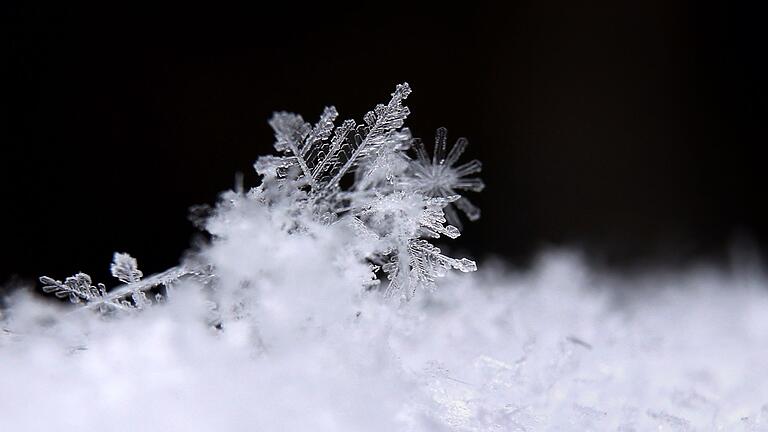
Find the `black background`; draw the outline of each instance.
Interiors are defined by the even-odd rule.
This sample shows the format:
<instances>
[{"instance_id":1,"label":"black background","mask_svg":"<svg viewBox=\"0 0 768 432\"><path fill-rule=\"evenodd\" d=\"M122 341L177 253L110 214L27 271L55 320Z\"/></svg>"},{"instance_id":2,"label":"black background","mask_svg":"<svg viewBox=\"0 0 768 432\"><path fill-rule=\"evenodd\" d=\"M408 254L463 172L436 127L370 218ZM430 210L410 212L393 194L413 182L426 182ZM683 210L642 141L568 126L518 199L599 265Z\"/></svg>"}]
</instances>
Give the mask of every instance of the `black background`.
<instances>
[{"instance_id":1,"label":"black background","mask_svg":"<svg viewBox=\"0 0 768 432\"><path fill-rule=\"evenodd\" d=\"M483 219L469 226L458 244L474 257L499 255L522 267L543 247L563 245L584 248L594 262L620 269L654 264L675 268L692 262L724 260L732 242L742 238L764 250L768 239L763 148L765 141L765 16L753 7L692 2L561 2L521 1L493 7L474 2L453 7L422 9L412 4L372 3L363 8L311 7L290 3L232 8L13 5L4 5L5 63L10 74L3 80L2 230L0 284L46 274L59 278L83 270L104 281L113 250L131 252L147 274L175 265L196 231L187 217L190 205L215 202L218 193L232 186L235 172L245 172L248 186L258 183L251 166L257 155L271 152L272 136L266 121L273 110L290 110L313 121L326 104L335 104L343 118L359 118L377 103L386 102L396 83L409 81L414 91L407 103L412 112L408 124L414 133L430 141L437 126L448 126L450 139L467 136L471 144L467 157L482 159L487 190L470 198L483 208Z\"/></svg>"}]
</instances>

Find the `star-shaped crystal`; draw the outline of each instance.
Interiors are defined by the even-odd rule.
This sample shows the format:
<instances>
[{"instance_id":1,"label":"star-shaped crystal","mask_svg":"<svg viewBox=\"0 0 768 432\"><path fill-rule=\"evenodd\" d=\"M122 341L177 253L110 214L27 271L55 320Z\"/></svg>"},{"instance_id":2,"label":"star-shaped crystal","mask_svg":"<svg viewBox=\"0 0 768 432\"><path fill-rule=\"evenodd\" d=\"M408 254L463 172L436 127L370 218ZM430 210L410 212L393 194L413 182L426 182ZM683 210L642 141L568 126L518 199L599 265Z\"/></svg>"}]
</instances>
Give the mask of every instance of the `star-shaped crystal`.
<instances>
[{"instance_id":1,"label":"star-shaped crystal","mask_svg":"<svg viewBox=\"0 0 768 432\"><path fill-rule=\"evenodd\" d=\"M479 178L470 176L481 171L483 165L476 159L458 166L454 166L467 147L468 141L464 138L459 138L449 151L447 151L447 128L438 128L436 134L434 153L430 159L424 143L418 140L413 144L417 157L412 164L413 176L409 181L414 188L431 197L439 197L443 198L457 195L461 197L444 208L446 218L451 225L461 227L461 223L454 207L460 209L471 222L480 218L480 209L472 203L458 191L467 191L480 192L484 187L483 181Z\"/></svg>"}]
</instances>

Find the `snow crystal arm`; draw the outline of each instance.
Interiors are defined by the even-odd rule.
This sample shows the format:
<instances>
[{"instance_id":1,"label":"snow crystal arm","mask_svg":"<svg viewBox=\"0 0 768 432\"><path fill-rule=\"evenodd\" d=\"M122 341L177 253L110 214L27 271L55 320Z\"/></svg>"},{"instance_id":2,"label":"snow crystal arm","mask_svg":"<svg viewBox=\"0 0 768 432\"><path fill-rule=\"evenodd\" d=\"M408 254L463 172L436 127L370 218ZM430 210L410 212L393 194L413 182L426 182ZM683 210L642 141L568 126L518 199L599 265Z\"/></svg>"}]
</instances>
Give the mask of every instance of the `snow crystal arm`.
<instances>
[{"instance_id":1,"label":"snow crystal arm","mask_svg":"<svg viewBox=\"0 0 768 432\"><path fill-rule=\"evenodd\" d=\"M440 253L440 249L434 246L427 241L422 239L410 241L409 248L415 256L416 262L420 264L416 266L419 272L433 281L435 276L439 276L435 270L438 266L444 269L456 269L462 272L473 272L477 270L477 266L475 262L466 258L457 259L449 257Z\"/></svg>"},{"instance_id":2,"label":"snow crystal arm","mask_svg":"<svg viewBox=\"0 0 768 432\"><path fill-rule=\"evenodd\" d=\"M368 241L377 241L381 238L377 233L370 229L358 218L353 216L349 219L349 223L353 231L357 237L362 238Z\"/></svg>"},{"instance_id":3,"label":"snow crystal arm","mask_svg":"<svg viewBox=\"0 0 768 432\"><path fill-rule=\"evenodd\" d=\"M115 253L111 269L112 275L125 283L107 292L105 285L100 283L94 286L89 275L82 273L66 278L64 282L45 276L39 278L44 292L53 294L60 298L67 298L73 303L86 302L82 309L95 309L105 312L113 309L124 310L131 310L140 309L151 303L145 293L154 288L162 286L166 287L184 277L196 277L203 280L212 276L208 268L193 268L184 266L174 267L164 272L141 279L142 273L137 267L136 260L127 254Z\"/></svg>"},{"instance_id":4,"label":"snow crystal arm","mask_svg":"<svg viewBox=\"0 0 768 432\"><path fill-rule=\"evenodd\" d=\"M126 310L132 308L116 299L107 299L107 294L104 284L99 283L97 286L92 285L91 277L83 272L69 277L62 282L46 276L41 277L40 280L43 285L43 291L47 293L52 293L60 298L69 298L70 302L74 303L87 302L83 309L93 307L104 308L102 307Z\"/></svg>"},{"instance_id":5,"label":"snow crystal arm","mask_svg":"<svg viewBox=\"0 0 768 432\"><path fill-rule=\"evenodd\" d=\"M460 197L455 203L458 208L462 210L470 221L475 221L479 219L481 214L481 210L468 199L464 197Z\"/></svg>"},{"instance_id":6,"label":"snow crystal arm","mask_svg":"<svg viewBox=\"0 0 768 432\"><path fill-rule=\"evenodd\" d=\"M410 299L418 288L433 289L437 278L444 276L447 270L456 269L465 272L476 271L476 262L464 258L456 259L442 254L440 249L419 236L438 238L441 234L453 239L460 235L459 229L451 225L445 225L446 221L443 209L460 198L456 195L446 197L438 197L428 198L421 196L423 206L417 220L419 227L413 232L401 232L384 238L390 240L390 248L387 252L388 260L382 267L390 282L384 294L391 297L397 293L402 293L405 300ZM384 209L400 209L403 204L408 205L416 195L400 195L403 199L393 201L384 196L378 199L386 205L376 204L360 214L365 218L372 212L377 213ZM414 218L413 213L409 211L393 211L394 215L407 218Z\"/></svg>"},{"instance_id":7,"label":"snow crystal arm","mask_svg":"<svg viewBox=\"0 0 768 432\"><path fill-rule=\"evenodd\" d=\"M302 149L301 157L306 159L308 152L317 144L327 140L331 135L334 129L334 122L338 115L336 108L332 106L325 108L318 122L309 134Z\"/></svg>"},{"instance_id":8,"label":"snow crystal arm","mask_svg":"<svg viewBox=\"0 0 768 432\"><path fill-rule=\"evenodd\" d=\"M303 120L301 116L285 112L278 112L273 115L269 122L275 133L276 142L274 146L278 151L291 154L300 167L303 174L311 183L314 183L310 170L304 158L305 154L305 150L309 150L309 146L305 145L305 139L311 130L310 125Z\"/></svg>"},{"instance_id":9,"label":"snow crystal arm","mask_svg":"<svg viewBox=\"0 0 768 432\"><path fill-rule=\"evenodd\" d=\"M137 260L126 253L118 253L114 253L113 262L110 267L111 275L126 284L138 282L144 274L138 269Z\"/></svg>"},{"instance_id":10,"label":"snow crystal arm","mask_svg":"<svg viewBox=\"0 0 768 432\"><path fill-rule=\"evenodd\" d=\"M256 172L261 175L267 177L283 177L287 171L291 166L296 164L296 158L292 156L281 156L265 155L258 158L254 165Z\"/></svg>"},{"instance_id":11,"label":"snow crystal arm","mask_svg":"<svg viewBox=\"0 0 768 432\"><path fill-rule=\"evenodd\" d=\"M473 160L456 168L456 175L459 177L467 176L468 175L478 173L482 170L482 165L480 161L476 160Z\"/></svg>"},{"instance_id":12,"label":"snow crystal arm","mask_svg":"<svg viewBox=\"0 0 768 432\"><path fill-rule=\"evenodd\" d=\"M385 297L391 297L407 288L403 294L406 300L410 299L418 288L434 289L436 278L444 276L446 270L455 269L465 272L477 271L476 262L465 258L459 259L452 258L442 254L440 249L434 246L424 239L413 239L408 242L407 251L401 251L381 268L388 274L390 282L385 293Z\"/></svg>"},{"instance_id":13,"label":"snow crystal arm","mask_svg":"<svg viewBox=\"0 0 768 432\"><path fill-rule=\"evenodd\" d=\"M433 154L432 165L440 165L444 164L445 160L445 154L447 146L447 129L443 127L437 129L436 133L435 146Z\"/></svg>"},{"instance_id":14,"label":"snow crystal arm","mask_svg":"<svg viewBox=\"0 0 768 432\"><path fill-rule=\"evenodd\" d=\"M459 199L459 195L455 195L444 198L432 198L428 199L426 207L419 219L421 227L420 232L432 238L438 238L441 234L452 239L459 237L460 235L459 229L451 225L444 225L446 220L443 208L447 205Z\"/></svg>"},{"instance_id":15,"label":"snow crystal arm","mask_svg":"<svg viewBox=\"0 0 768 432\"><path fill-rule=\"evenodd\" d=\"M126 284L116 287L96 301L90 302L84 307L87 309L94 309L104 304L114 305L115 303L119 303L121 299L138 292L144 292L157 287L167 286L178 281L184 277L190 276L195 277L204 277L209 273L203 270L190 268L183 266L177 266L160 273L148 277L136 282Z\"/></svg>"},{"instance_id":16,"label":"snow crystal arm","mask_svg":"<svg viewBox=\"0 0 768 432\"><path fill-rule=\"evenodd\" d=\"M340 127L336 129L334 136L330 143L324 151L321 150L318 156L319 161L316 165L313 171L313 177L317 183L321 182L326 172L336 160L340 148L356 125L355 120L346 120Z\"/></svg>"},{"instance_id":17,"label":"snow crystal arm","mask_svg":"<svg viewBox=\"0 0 768 432\"><path fill-rule=\"evenodd\" d=\"M426 167L430 165L428 153L426 146L422 140L417 138L413 140L412 146L416 152L418 161L421 167Z\"/></svg>"},{"instance_id":18,"label":"snow crystal arm","mask_svg":"<svg viewBox=\"0 0 768 432\"><path fill-rule=\"evenodd\" d=\"M465 150L468 145L468 139L461 137L456 142L450 151L444 162L444 165L449 166L453 166L458 160ZM445 129L446 128L440 128Z\"/></svg>"},{"instance_id":19,"label":"snow crystal arm","mask_svg":"<svg viewBox=\"0 0 768 432\"><path fill-rule=\"evenodd\" d=\"M51 293L60 298L68 298L73 303L79 303L82 301L89 302L96 301L102 298L107 294L103 284L98 284L98 286L94 286L89 275L81 272L73 276L66 278L64 282L45 276L38 278L43 285L42 289L46 293Z\"/></svg>"},{"instance_id":20,"label":"snow crystal arm","mask_svg":"<svg viewBox=\"0 0 768 432\"><path fill-rule=\"evenodd\" d=\"M389 138L397 129L401 127L409 113L409 109L401 104L411 92L409 85L405 83L397 86L388 105L378 105L374 110L367 113L364 118L368 130L364 137L356 135L353 140L348 141L349 146L340 148L345 160L329 183L330 188L337 185L343 176L357 163L363 158L371 154Z\"/></svg>"}]
</instances>

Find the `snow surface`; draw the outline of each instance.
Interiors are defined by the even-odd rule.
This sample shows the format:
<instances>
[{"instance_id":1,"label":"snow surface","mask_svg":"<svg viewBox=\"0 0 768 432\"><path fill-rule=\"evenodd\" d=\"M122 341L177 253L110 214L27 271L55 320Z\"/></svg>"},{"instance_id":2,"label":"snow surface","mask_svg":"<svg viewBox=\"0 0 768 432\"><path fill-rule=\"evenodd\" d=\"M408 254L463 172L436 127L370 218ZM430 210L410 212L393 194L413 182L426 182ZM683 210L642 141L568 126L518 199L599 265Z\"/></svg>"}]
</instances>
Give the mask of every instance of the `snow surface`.
<instances>
[{"instance_id":1,"label":"snow surface","mask_svg":"<svg viewBox=\"0 0 768 432\"><path fill-rule=\"evenodd\" d=\"M259 241L242 234L207 251L224 277L240 281L259 276L260 290L241 286L227 294L237 317L225 321L220 329L209 326L210 300L198 287L178 287L169 302L120 319L104 319L89 311L66 314L70 310L18 292L5 312L0 340L0 431L172 431L486 431L685 430L768 431L768 292L765 276L753 268L729 273L707 269L630 279L589 270L574 253L554 253L543 256L535 269L518 274L490 264L475 274L451 276L442 281L439 290L397 307L375 295L340 295L334 284L349 276L330 271L323 249L303 247L299 237L265 254L246 253L249 246ZM302 271L270 273L269 268L301 255ZM263 232L245 229L239 234ZM217 299L223 309L227 298Z\"/></svg>"}]
</instances>

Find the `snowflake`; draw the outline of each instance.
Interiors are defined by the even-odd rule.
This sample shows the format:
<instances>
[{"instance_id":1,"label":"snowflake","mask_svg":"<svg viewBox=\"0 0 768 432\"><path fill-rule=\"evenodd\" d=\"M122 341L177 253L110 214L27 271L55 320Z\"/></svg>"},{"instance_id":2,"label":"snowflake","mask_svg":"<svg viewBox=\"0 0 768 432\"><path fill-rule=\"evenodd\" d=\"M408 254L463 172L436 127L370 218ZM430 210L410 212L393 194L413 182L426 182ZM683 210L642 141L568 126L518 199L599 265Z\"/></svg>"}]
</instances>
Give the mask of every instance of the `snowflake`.
<instances>
[{"instance_id":1,"label":"snowflake","mask_svg":"<svg viewBox=\"0 0 768 432\"><path fill-rule=\"evenodd\" d=\"M382 269L390 283L383 290L386 297L400 293L406 301L420 288L433 290L437 278L451 268L464 272L477 270L473 260L450 258L427 240L443 236L453 240L460 235L459 220L450 206L458 206L471 221L479 218L479 209L455 191L480 191L483 187L482 180L468 176L481 170L477 160L454 167L467 145L467 139L460 138L446 156L446 128L438 129L434 154L430 162L424 144L413 139L410 130L402 126L410 112L403 103L411 92L410 85L404 83L397 86L388 103L379 105L364 115L362 124L348 119L336 126L338 112L334 106L326 107L315 125L306 122L301 115L285 112L276 112L269 121L275 137L274 149L280 154L260 156L253 167L262 177L262 184L245 194L242 189L225 195L215 212L227 216L243 205L260 206L279 222L279 229L290 235L307 235L311 238L316 227L345 223L352 227L348 250L357 252L357 259L368 264L373 271ZM152 304L146 294L157 287L165 287L182 278L191 277L203 282L214 281L214 270L210 264L188 263L144 279L135 259L127 254L115 253L110 272L123 284L108 291L103 284L93 286L89 275L80 273L62 282L46 277L41 278L45 291L100 310L140 309ZM418 159L411 159L407 153L414 145ZM364 283L366 290L379 283L367 279Z\"/></svg>"},{"instance_id":2,"label":"snowflake","mask_svg":"<svg viewBox=\"0 0 768 432\"><path fill-rule=\"evenodd\" d=\"M416 141L413 146L416 151L417 159L412 162L413 177L407 179L413 187L431 197L447 197L459 195L458 199L446 208L446 215L449 222L453 225L461 228L461 221L452 206L458 207L467 217L471 221L475 221L480 218L480 209L464 197L457 193L457 191L468 191L479 192L483 190L484 184L481 179L469 176L480 172L482 168L481 161L473 160L459 166L454 166L468 145L468 140L460 137L446 156L447 144L447 129L439 128L436 133L435 146L433 157L429 157L426 147L422 142Z\"/></svg>"}]
</instances>

